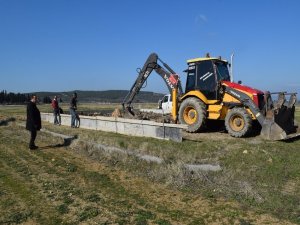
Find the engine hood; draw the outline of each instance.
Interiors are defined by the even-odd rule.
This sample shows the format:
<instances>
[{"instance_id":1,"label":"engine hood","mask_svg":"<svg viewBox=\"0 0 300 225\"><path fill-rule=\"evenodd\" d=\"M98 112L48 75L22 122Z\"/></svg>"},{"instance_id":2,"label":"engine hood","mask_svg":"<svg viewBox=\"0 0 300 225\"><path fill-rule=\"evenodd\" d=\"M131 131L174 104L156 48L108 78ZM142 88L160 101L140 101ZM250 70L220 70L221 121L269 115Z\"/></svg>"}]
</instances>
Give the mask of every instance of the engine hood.
<instances>
[{"instance_id":1,"label":"engine hood","mask_svg":"<svg viewBox=\"0 0 300 225\"><path fill-rule=\"evenodd\" d=\"M264 92L260 90L252 88L247 86L232 82L226 81L222 81L222 84L232 88L235 89L246 92L252 95L263 94L264 94Z\"/></svg>"}]
</instances>

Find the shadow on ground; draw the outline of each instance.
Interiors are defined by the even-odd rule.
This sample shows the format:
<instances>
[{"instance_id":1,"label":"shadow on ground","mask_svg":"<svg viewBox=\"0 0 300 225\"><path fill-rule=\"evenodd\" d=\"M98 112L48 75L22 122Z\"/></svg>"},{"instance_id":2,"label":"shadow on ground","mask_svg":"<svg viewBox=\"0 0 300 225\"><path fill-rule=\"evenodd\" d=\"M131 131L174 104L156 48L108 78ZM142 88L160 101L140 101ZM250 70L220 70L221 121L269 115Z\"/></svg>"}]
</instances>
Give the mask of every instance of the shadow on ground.
<instances>
[{"instance_id":1,"label":"shadow on ground","mask_svg":"<svg viewBox=\"0 0 300 225\"><path fill-rule=\"evenodd\" d=\"M7 126L9 122L13 122L17 120L13 117L11 117L5 120L1 120L0 122L0 126Z\"/></svg>"},{"instance_id":2,"label":"shadow on ground","mask_svg":"<svg viewBox=\"0 0 300 225\"><path fill-rule=\"evenodd\" d=\"M62 144L58 144L45 146L39 148L39 150L45 150L64 147L71 146L69 145L73 142L72 141L78 138L76 134L75 136L68 138L64 138L64 142Z\"/></svg>"}]
</instances>

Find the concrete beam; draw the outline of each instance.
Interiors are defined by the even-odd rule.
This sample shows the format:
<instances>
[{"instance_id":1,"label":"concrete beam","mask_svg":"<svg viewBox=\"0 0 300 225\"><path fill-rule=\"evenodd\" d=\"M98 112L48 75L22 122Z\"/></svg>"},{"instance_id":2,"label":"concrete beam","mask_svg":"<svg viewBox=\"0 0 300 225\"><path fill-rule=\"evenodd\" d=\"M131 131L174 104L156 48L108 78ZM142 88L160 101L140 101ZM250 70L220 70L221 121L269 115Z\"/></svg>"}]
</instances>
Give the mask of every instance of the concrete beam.
<instances>
[{"instance_id":1,"label":"concrete beam","mask_svg":"<svg viewBox=\"0 0 300 225\"><path fill-rule=\"evenodd\" d=\"M145 161L159 164L166 163L164 159L156 156L141 154L136 150L123 149L121 148L106 145L89 141L81 140L79 138L79 142L80 141L93 146L93 148L90 148L86 151L88 151L89 155L93 155L94 152L99 151L104 151L110 153L118 153L125 154L130 156L134 156L140 159ZM222 170L221 166L218 164L213 163L215 164L183 164L183 165L187 170L195 172L203 171L206 172L217 172ZM45 129L43 129L40 131L48 133L56 137L60 137L64 139L64 143L63 146L67 146L71 144L71 141L76 139L78 137L74 136L69 136L49 131Z\"/></svg>"},{"instance_id":2,"label":"concrete beam","mask_svg":"<svg viewBox=\"0 0 300 225\"><path fill-rule=\"evenodd\" d=\"M143 120L129 119L109 117L98 116L94 117L88 116L80 116L80 128L90 129L94 130L98 130L117 133L134 136L139 136L156 138L161 139L170 140L178 142L182 142L182 129L186 129L188 127L185 125L175 124L159 123L151 121ZM70 115L65 114L61 114L61 124L63 125L70 126L71 122ZM54 117L52 113L41 113L42 120L48 122L53 123Z\"/></svg>"}]
</instances>

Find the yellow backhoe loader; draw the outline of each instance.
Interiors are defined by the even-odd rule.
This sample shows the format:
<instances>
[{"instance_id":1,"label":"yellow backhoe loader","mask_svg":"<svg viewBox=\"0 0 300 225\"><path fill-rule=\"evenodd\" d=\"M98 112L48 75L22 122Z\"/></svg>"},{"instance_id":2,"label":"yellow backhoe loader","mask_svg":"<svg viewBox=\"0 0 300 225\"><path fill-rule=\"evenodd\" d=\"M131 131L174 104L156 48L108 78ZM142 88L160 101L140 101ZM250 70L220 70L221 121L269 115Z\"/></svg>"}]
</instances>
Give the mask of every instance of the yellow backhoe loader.
<instances>
[{"instance_id":1,"label":"yellow backhoe loader","mask_svg":"<svg viewBox=\"0 0 300 225\"><path fill-rule=\"evenodd\" d=\"M185 92L183 92L179 75L160 59L156 53L150 54L143 67L139 72L138 76L122 104L124 109L126 109L133 114L131 105L134 98L139 92L145 82L153 70L154 70L162 77L168 88L172 97L172 117L174 122L188 125L187 132L197 132L205 129L207 124L207 120L221 120L225 121L225 127L229 134L234 137L243 137L248 135L253 128L253 122L256 121L261 125L261 135L264 139L271 140L282 140L300 135L294 116L295 112L296 93L279 92L275 93L265 92L233 82L233 81L228 69L229 63L220 57L216 58L205 55L207 57L191 59L187 61L188 68L183 72L187 73ZM278 100L274 103L271 97L272 94L279 94ZM286 101L285 96L290 96L289 101Z\"/></svg>"}]
</instances>

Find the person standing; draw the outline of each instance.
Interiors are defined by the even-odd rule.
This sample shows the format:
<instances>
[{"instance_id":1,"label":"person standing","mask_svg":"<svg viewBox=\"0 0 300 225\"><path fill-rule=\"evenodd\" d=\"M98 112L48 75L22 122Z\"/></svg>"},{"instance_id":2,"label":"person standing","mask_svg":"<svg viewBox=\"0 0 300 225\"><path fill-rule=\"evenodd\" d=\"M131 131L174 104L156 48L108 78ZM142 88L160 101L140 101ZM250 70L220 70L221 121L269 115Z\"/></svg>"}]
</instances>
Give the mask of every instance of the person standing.
<instances>
[{"instance_id":1,"label":"person standing","mask_svg":"<svg viewBox=\"0 0 300 225\"><path fill-rule=\"evenodd\" d=\"M54 125L61 125L61 120L60 111L58 103L57 96L54 96L54 99L52 100L52 104L54 119Z\"/></svg>"},{"instance_id":2,"label":"person standing","mask_svg":"<svg viewBox=\"0 0 300 225\"><path fill-rule=\"evenodd\" d=\"M36 105L37 100L37 96L36 95L32 95L31 99L27 105L27 110L26 129L28 130L32 133L31 134L29 145L29 149L33 150L38 148L39 147L35 145L35 141L37 134L37 130L38 132L41 128L41 119L40 112Z\"/></svg>"},{"instance_id":3,"label":"person standing","mask_svg":"<svg viewBox=\"0 0 300 225\"><path fill-rule=\"evenodd\" d=\"M70 107L71 123L71 127L74 128L76 127L75 124L76 117L77 115L76 116L77 112L76 114L77 106L77 93L75 92L74 91L73 96L70 103Z\"/></svg>"}]
</instances>

